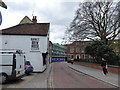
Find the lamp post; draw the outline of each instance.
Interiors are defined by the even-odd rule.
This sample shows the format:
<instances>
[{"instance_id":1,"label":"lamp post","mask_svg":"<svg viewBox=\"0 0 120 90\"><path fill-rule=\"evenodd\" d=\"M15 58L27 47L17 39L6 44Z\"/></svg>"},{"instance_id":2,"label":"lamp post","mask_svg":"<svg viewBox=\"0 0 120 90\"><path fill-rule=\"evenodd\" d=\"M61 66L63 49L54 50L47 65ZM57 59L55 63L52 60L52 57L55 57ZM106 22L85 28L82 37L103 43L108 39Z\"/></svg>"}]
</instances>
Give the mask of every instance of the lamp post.
<instances>
[{"instance_id":1,"label":"lamp post","mask_svg":"<svg viewBox=\"0 0 120 90\"><path fill-rule=\"evenodd\" d=\"M7 5L1 0L0 1L0 6L6 9L7 9Z\"/></svg>"},{"instance_id":2,"label":"lamp post","mask_svg":"<svg viewBox=\"0 0 120 90\"><path fill-rule=\"evenodd\" d=\"M0 11L0 26L2 22L2 16Z\"/></svg>"}]
</instances>

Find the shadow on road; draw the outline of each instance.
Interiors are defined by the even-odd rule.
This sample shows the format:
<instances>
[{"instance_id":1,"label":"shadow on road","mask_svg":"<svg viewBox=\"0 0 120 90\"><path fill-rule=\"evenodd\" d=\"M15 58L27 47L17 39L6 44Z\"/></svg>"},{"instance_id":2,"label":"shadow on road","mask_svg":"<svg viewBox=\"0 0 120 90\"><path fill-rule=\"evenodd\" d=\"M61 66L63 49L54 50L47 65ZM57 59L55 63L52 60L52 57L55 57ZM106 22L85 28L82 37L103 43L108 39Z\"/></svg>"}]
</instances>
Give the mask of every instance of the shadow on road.
<instances>
[{"instance_id":1,"label":"shadow on road","mask_svg":"<svg viewBox=\"0 0 120 90\"><path fill-rule=\"evenodd\" d=\"M24 79L14 79L16 80L11 80L4 84L3 85L16 84L20 83L24 81Z\"/></svg>"},{"instance_id":2,"label":"shadow on road","mask_svg":"<svg viewBox=\"0 0 120 90\"><path fill-rule=\"evenodd\" d=\"M11 80L9 81L5 84L3 85L12 84L17 84L21 83L25 81L25 77L32 76L34 74L29 74L25 75L23 78L19 79Z\"/></svg>"}]
</instances>

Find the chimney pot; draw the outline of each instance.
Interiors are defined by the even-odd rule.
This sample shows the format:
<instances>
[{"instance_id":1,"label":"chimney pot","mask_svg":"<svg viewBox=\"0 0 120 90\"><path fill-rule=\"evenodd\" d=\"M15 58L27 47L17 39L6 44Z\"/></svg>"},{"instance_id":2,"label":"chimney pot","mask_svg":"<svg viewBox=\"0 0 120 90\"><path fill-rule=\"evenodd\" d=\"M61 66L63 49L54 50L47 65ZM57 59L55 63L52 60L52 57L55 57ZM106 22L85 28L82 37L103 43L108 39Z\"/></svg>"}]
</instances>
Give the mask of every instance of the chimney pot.
<instances>
[{"instance_id":1,"label":"chimney pot","mask_svg":"<svg viewBox=\"0 0 120 90\"><path fill-rule=\"evenodd\" d=\"M33 16L32 22L35 23L37 23L37 17L35 16Z\"/></svg>"}]
</instances>

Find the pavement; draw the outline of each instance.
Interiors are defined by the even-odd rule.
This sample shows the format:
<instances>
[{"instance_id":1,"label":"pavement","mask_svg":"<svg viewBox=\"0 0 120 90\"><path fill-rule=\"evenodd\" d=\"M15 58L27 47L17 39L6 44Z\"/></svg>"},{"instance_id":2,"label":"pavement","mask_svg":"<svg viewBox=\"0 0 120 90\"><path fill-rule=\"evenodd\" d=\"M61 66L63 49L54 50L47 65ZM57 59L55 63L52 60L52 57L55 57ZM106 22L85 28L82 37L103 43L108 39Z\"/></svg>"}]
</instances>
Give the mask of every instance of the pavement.
<instances>
[{"instance_id":1,"label":"pavement","mask_svg":"<svg viewBox=\"0 0 120 90\"><path fill-rule=\"evenodd\" d=\"M119 81L120 83L120 78L118 74L113 74L115 73L108 72L108 74L106 75L103 74L102 70L100 70L96 69L83 66L79 65L72 64L68 63L68 66L74 70L78 71L79 72L83 73L90 76L94 78L102 81L109 84L113 85L117 87L120 87L119 83L120 85ZM119 79L118 80L118 78L119 78Z\"/></svg>"},{"instance_id":2,"label":"pavement","mask_svg":"<svg viewBox=\"0 0 120 90\"><path fill-rule=\"evenodd\" d=\"M72 64L68 63L68 66L72 69L85 74L88 75L89 75L89 76L102 81L106 83L110 84L117 87L120 87L118 82L120 82L119 76L120 75L109 72L107 75L104 75L102 70L100 70L96 69L83 66L79 65ZM39 80L41 78L40 82L41 81L40 83L39 81L39 87L42 88L53 88L52 85L52 80L51 76L52 76L51 70L54 68L52 68L52 64L53 63L49 64L46 70L42 73L41 72L41 77L40 75ZM35 87L37 85L38 86L36 83Z\"/></svg>"},{"instance_id":3,"label":"pavement","mask_svg":"<svg viewBox=\"0 0 120 90\"><path fill-rule=\"evenodd\" d=\"M34 90L34 88L50 88L48 87L49 85L49 80L51 69L51 64L49 64L47 68L44 72L40 73L33 73L30 75L26 76L21 79L16 81L12 81L3 85L0 85L0 90L3 88L5 88L2 90L6 89L5 90L9 89L7 90L11 89L12 90L13 89L14 90L14 88L17 89L15 88L26 90L27 87L28 89L31 88L31 90L33 89Z\"/></svg>"}]
</instances>

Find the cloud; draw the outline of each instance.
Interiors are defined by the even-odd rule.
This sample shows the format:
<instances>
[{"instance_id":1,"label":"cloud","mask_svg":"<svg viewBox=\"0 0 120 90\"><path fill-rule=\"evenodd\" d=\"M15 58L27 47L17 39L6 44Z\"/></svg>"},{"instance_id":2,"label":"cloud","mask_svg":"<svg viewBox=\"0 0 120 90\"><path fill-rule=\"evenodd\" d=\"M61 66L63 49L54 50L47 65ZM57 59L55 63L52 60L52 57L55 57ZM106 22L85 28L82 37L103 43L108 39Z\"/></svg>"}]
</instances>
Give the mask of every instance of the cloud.
<instances>
[{"instance_id":1,"label":"cloud","mask_svg":"<svg viewBox=\"0 0 120 90\"><path fill-rule=\"evenodd\" d=\"M3 9L1 10L3 18L3 22L1 26L0 25L0 29L7 28L13 26L17 24L21 21L24 16L28 16L31 20L32 19L32 15L36 15L38 20L37 19L38 23L46 23L50 22L50 40L54 43L61 42L63 37L64 37L64 33L67 27L69 27L69 25L73 18L77 9L79 3L78 2L74 2L71 0L70 1L72 2L69 2L69 0L5 0L3 1L7 4L8 8L7 10Z\"/></svg>"},{"instance_id":2,"label":"cloud","mask_svg":"<svg viewBox=\"0 0 120 90\"><path fill-rule=\"evenodd\" d=\"M78 5L78 3L74 2L75 3L72 2L63 2L59 3L61 2L56 2L56 4L55 2L53 6L49 5L45 8L44 9L39 7L38 8L40 9L37 9L37 13L38 11L40 15L43 15L41 16L45 18L43 19L50 21L52 23L59 25L66 25L67 24L68 25L73 18L74 16L75 11L74 13L74 11ZM73 3L73 5L71 4Z\"/></svg>"},{"instance_id":3,"label":"cloud","mask_svg":"<svg viewBox=\"0 0 120 90\"><path fill-rule=\"evenodd\" d=\"M50 30L50 41L52 41L54 43L58 43L59 42L60 44L63 40L62 39L64 36L65 28L60 25L53 25Z\"/></svg>"}]
</instances>

